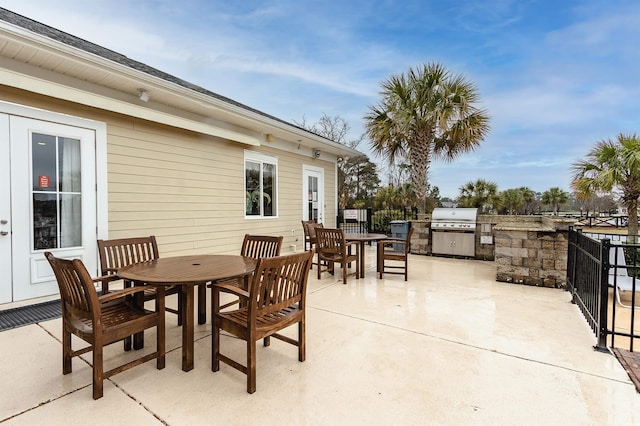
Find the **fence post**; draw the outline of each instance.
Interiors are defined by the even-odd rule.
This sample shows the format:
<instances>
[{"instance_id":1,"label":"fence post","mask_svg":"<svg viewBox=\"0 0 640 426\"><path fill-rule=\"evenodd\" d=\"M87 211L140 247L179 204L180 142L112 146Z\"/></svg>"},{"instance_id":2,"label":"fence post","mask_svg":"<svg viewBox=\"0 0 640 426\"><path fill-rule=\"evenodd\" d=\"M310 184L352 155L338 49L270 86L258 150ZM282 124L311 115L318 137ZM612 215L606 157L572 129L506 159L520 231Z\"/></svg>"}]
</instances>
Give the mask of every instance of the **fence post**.
<instances>
[{"instance_id":1,"label":"fence post","mask_svg":"<svg viewBox=\"0 0 640 426\"><path fill-rule=\"evenodd\" d=\"M598 327L597 344L593 349L603 352L609 352L607 346L608 320L608 296L609 292L608 287L608 278L610 265L609 260L611 247L610 240L605 238L601 241L600 248L600 274L599 278L600 284L599 310L598 321Z\"/></svg>"},{"instance_id":2,"label":"fence post","mask_svg":"<svg viewBox=\"0 0 640 426\"><path fill-rule=\"evenodd\" d=\"M567 274L567 290L571 292L572 297L571 302L576 305L576 290L575 286L576 266L576 255L577 251L576 246L576 231L574 231L573 226L569 226L569 233Z\"/></svg>"}]
</instances>

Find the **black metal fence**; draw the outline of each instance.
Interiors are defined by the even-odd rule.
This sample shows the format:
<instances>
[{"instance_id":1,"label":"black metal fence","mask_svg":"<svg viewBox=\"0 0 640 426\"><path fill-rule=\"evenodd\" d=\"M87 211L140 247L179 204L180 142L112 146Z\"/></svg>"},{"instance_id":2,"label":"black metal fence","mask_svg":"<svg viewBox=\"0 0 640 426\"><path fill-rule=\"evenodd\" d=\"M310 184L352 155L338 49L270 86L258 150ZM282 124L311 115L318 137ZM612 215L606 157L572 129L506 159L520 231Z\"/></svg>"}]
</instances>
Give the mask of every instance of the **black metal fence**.
<instances>
[{"instance_id":1,"label":"black metal fence","mask_svg":"<svg viewBox=\"0 0 640 426\"><path fill-rule=\"evenodd\" d=\"M640 308L640 300L636 300L636 290L640 290L640 280L636 288L636 275L640 276L640 267L638 263L640 244L622 243L612 244L609 238L595 239L570 228L567 267L567 290L572 292L572 301L578 305L597 338L596 350L607 350L608 344L612 347L616 347L616 337L626 337L629 342L628 350L633 352L635 339L640 339L640 334L635 328L636 308ZM610 300L610 292L616 299L620 291L622 276L630 277L631 285L631 304L623 308L619 300ZM619 315L619 309L626 309L629 315Z\"/></svg>"},{"instance_id":2,"label":"black metal fence","mask_svg":"<svg viewBox=\"0 0 640 426\"><path fill-rule=\"evenodd\" d=\"M391 234L391 222L399 220L406 221L417 220L417 208L397 209L378 209L368 208L364 214L360 215L361 219L355 219L345 218L345 210L338 210L337 224L347 232L361 232Z\"/></svg>"}]
</instances>

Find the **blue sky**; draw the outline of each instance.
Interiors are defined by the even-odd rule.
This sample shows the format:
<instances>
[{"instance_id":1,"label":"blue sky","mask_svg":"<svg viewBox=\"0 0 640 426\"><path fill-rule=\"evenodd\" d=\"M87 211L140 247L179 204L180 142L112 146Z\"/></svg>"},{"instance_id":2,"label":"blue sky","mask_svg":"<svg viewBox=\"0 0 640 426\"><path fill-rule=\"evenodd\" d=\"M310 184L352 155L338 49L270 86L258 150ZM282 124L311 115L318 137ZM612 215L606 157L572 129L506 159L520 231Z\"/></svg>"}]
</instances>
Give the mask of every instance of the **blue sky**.
<instances>
[{"instance_id":1,"label":"blue sky","mask_svg":"<svg viewBox=\"0 0 640 426\"><path fill-rule=\"evenodd\" d=\"M446 0L314 1L295 0L251 1L186 0L172 1L0 0L1 6L126 55L225 96L285 120L315 122L324 114L343 117L353 128L349 139L357 139L363 130L363 119L370 105L378 103L380 83L391 76L428 62L440 62L456 74L463 74L477 85L482 100L479 106L487 110L491 118L491 132L478 149L450 163L433 162L429 181L440 188L441 196L457 197L460 186L480 178L497 183L499 191L524 185L540 193L556 185L570 191L570 165L588 152L598 140L616 137L620 133L640 133L640 3L636 0ZM366 138L358 148L381 166L381 177L385 179L385 164L371 153Z\"/></svg>"}]
</instances>

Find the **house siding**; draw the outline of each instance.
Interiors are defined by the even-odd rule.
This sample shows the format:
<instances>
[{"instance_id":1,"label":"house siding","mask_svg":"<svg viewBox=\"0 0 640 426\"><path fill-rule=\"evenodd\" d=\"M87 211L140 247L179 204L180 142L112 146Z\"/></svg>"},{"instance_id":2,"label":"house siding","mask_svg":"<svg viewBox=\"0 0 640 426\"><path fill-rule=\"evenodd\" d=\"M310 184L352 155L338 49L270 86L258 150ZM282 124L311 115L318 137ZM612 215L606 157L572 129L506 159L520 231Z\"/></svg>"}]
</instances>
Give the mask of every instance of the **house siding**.
<instances>
[{"instance_id":1,"label":"house siding","mask_svg":"<svg viewBox=\"0 0 640 426\"><path fill-rule=\"evenodd\" d=\"M267 145L254 147L104 111L46 97L0 85L0 99L10 102L104 122L107 126L108 238L118 238L145 235L156 235L163 256L205 253L238 253L244 233L284 235L283 253L291 251L294 244L298 251L303 250L302 213L302 164L310 164L324 169L325 207L325 225L336 226L335 163L273 148ZM244 219L244 153L245 149L278 158L278 217L266 219Z\"/></svg>"}]
</instances>

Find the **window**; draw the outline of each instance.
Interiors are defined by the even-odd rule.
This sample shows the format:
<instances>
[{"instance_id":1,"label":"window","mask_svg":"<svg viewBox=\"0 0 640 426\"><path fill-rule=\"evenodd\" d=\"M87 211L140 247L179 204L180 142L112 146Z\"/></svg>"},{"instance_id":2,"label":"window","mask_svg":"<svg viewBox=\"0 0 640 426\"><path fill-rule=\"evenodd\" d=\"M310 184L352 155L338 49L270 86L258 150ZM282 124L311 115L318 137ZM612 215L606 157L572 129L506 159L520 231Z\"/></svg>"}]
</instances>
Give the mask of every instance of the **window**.
<instances>
[{"instance_id":1,"label":"window","mask_svg":"<svg viewBox=\"0 0 640 426\"><path fill-rule=\"evenodd\" d=\"M277 158L246 151L245 154L245 184L246 204L245 217L277 217Z\"/></svg>"}]
</instances>

